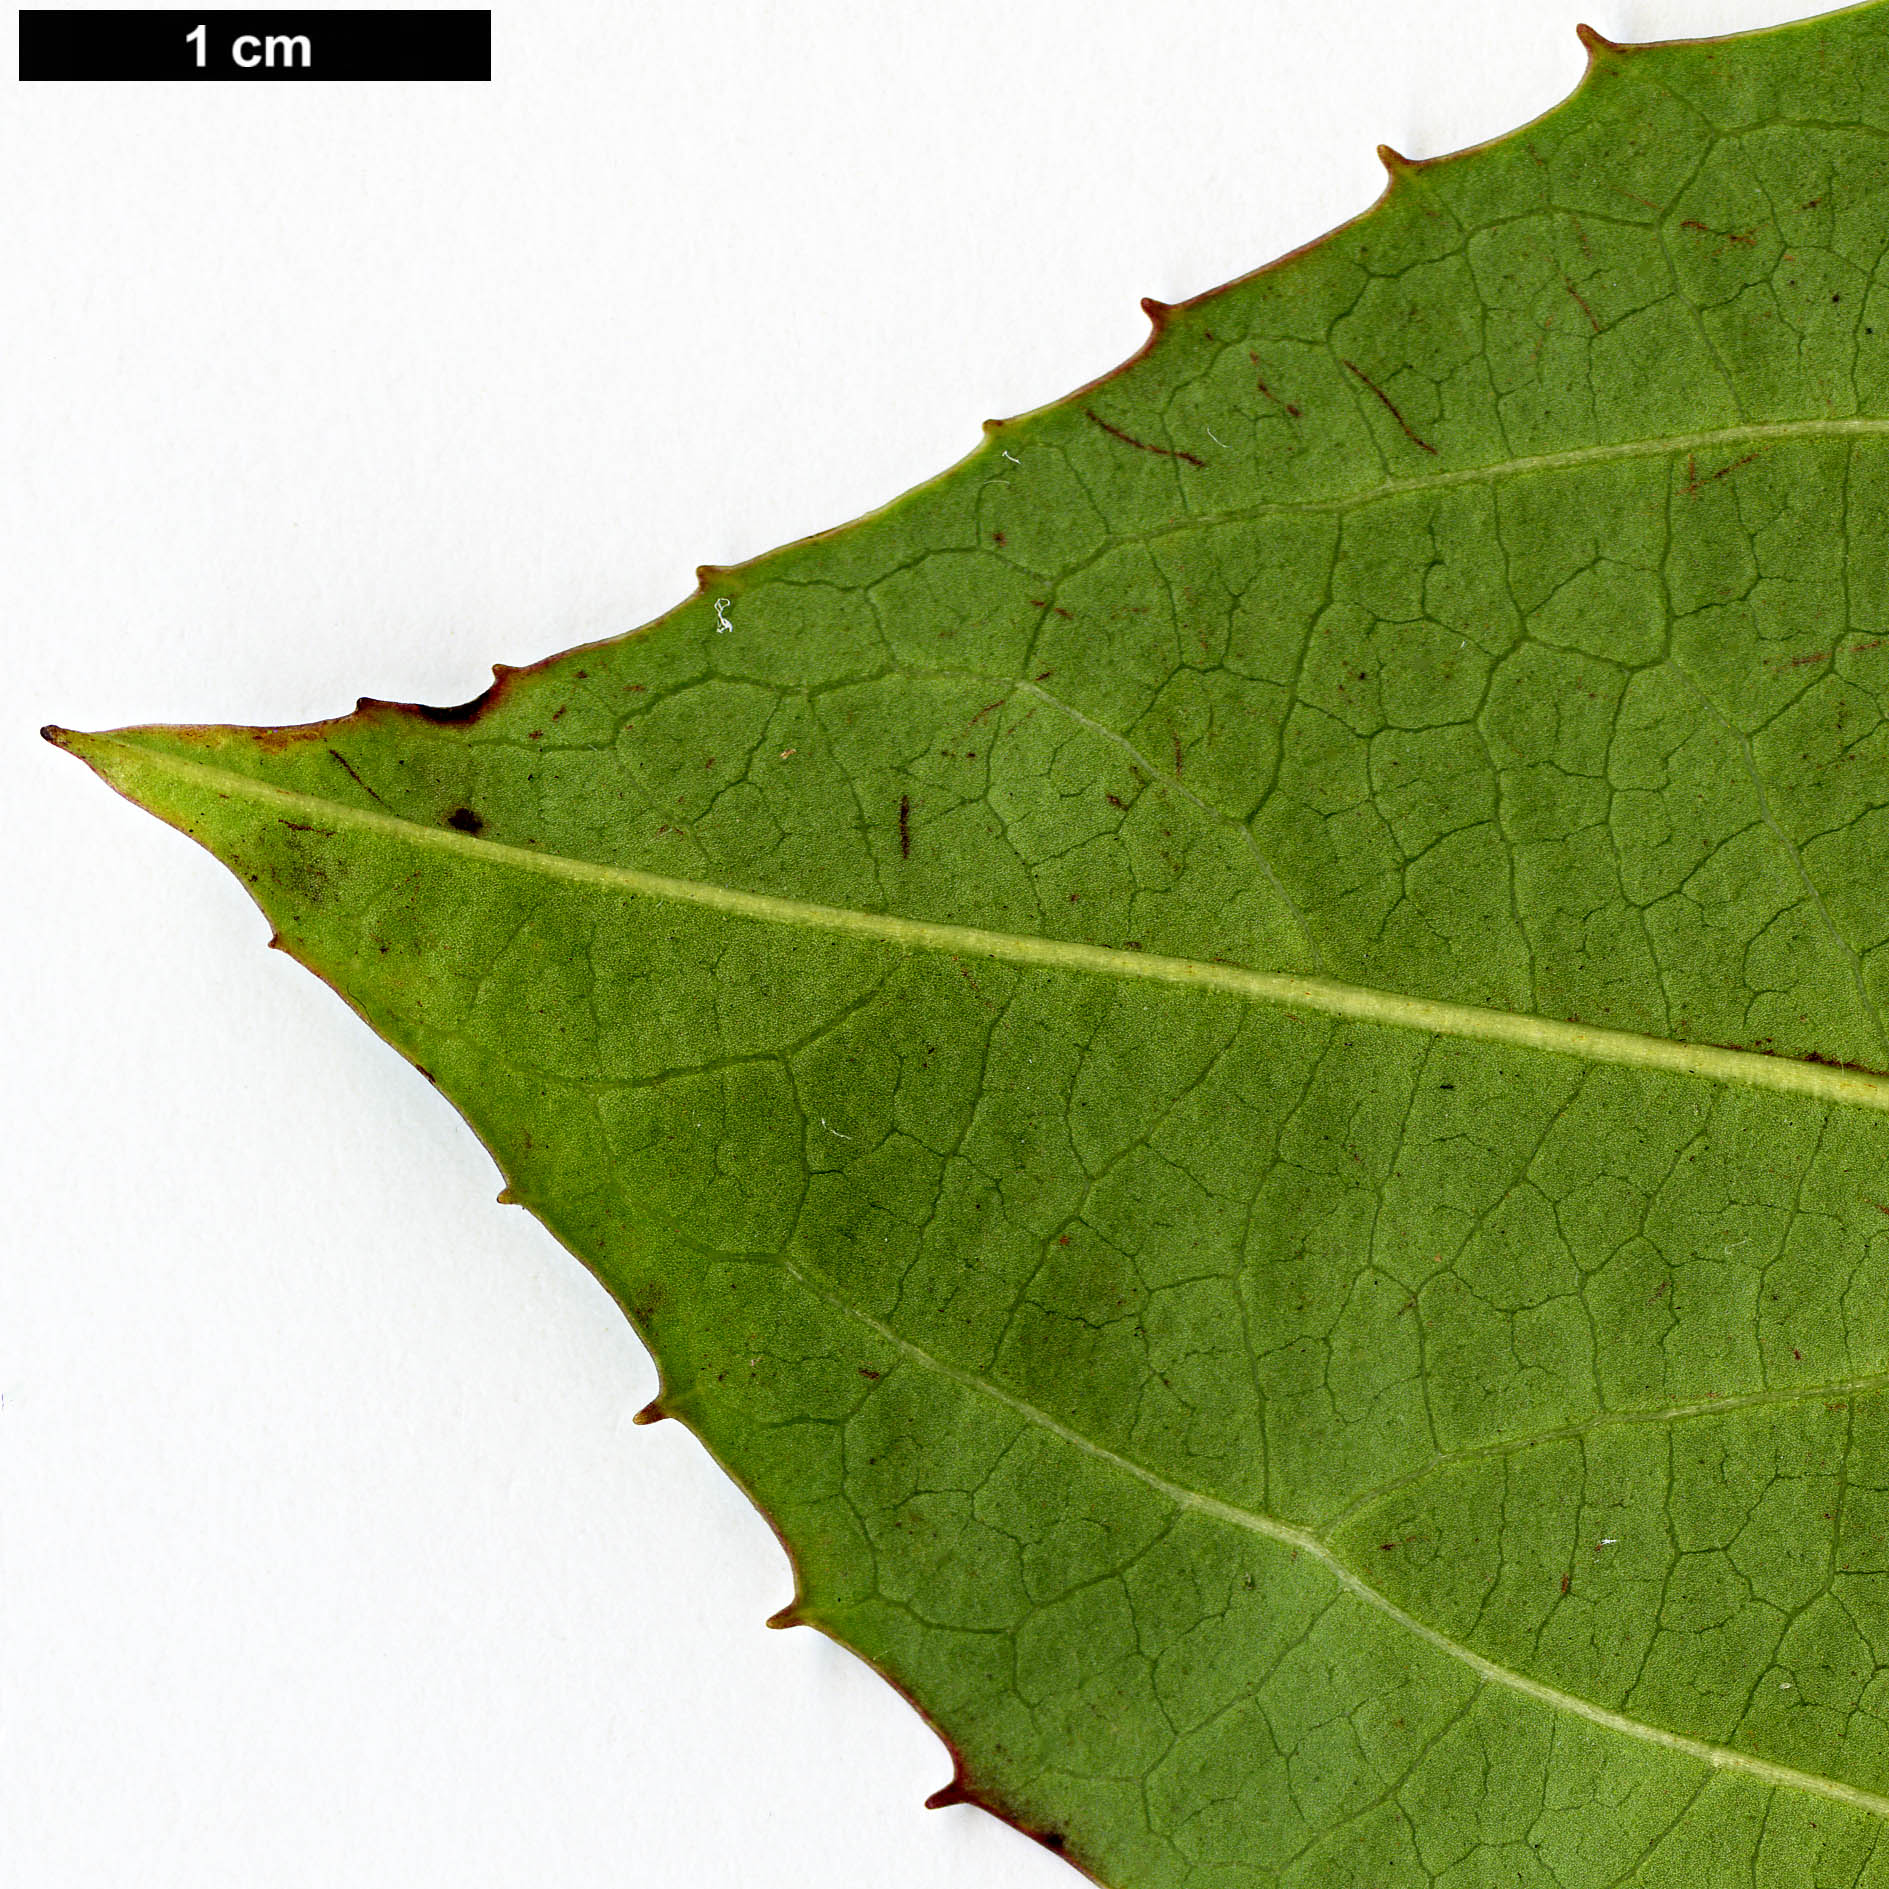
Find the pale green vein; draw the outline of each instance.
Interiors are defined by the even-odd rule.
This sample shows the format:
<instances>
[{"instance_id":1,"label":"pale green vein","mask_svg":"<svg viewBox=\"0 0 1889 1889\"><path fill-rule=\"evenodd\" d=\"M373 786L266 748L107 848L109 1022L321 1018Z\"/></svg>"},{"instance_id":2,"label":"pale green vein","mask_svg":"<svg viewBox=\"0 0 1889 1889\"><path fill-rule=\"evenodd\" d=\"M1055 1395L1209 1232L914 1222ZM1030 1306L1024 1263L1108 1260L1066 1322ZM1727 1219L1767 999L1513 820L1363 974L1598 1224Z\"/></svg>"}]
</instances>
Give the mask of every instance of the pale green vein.
<instances>
[{"instance_id":1,"label":"pale green vein","mask_svg":"<svg viewBox=\"0 0 1889 1889\"><path fill-rule=\"evenodd\" d=\"M1305 943L1310 959L1315 967L1323 969L1323 955L1307 921L1260 846L1249 825L1157 768L1130 740L1040 686L1038 682L1019 678L1010 684L1014 692L1028 694L1121 751L1152 780L1159 780L1164 788L1173 791L1236 835L1256 863L1262 878L1293 919Z\"/></svg>"},{"instance_id":2,"label":"pale green vein","mask_svg":"<svg viewBox=\"0 0 1889 1889\"><path fill-rule=\"evenodd\" d=\"M495 868L530 873L631 898L694 906L734 917L863 940L907 952L930 952L1212 992L1285 1010L1478 1041L1672 1075L1759 1088L1889 1112L1889 1075L1416 996L1315 977L1018 934L837 907L568 857L410 822L389 814L277 787L113 736L48 731L145 805L163 809L168 801L160 791L133 792L125 783L140 776L167 775L225 799L238 799L336 831L343 826Z\"/></svg>"},{"instance_id":3,"label":"pale green vein","mask_svg":"<svg viewBox=\"0 0 1889 1889\"><path fill-rule=\"evenodd\" d=\"M864 1311L841 1300L784 1259L782 1265L805 1290L861 1324L918 1365L993 1400L1077 1450L1144 1485L1179 1508L1267 1538L1317 1561L1347 1593L1490 1685L1502 1687L1626 1737L1684 1756L1711 1768L1736 1772L1775 1787L1804 1791L1879 1818L1889 1819L1889 1798L1723 1746L1653 1726L1558 1689L1491 1660L1411 1615L1352 1571L1320 1536L1313 1532L1171 1482L1062 1423L1053 1416L985 1379L938 1359Z\"/></svg>"},{"instance_id":4,"label":"pale green vein","mask_svg":"<svg viewBox=\"0 0 1889 1889\"><path fill-rule=\"evenodd\" d=\"M1336 1535L1359 1515L1443 1470L1471 1462L1516 1455L1557 1442L1579 1440L1611 1428L1679 1423L1742 1410L1853 1399L1889 1390L1889 1373L1874 1373L1848 1379L1705 1397L1675 1404L1637 1409L1601 1410L1588 1417L1550 1429L1440 1451L1423 1464L1361 1492L1329 1522L1329 1533Z\"/></svg>"},{"instance_id":5,"label":"pale green vein","mask_svg":"<svg viewBox=\"0 0 1889 1889\"><path fill-rule=\"evenodd\" d=\"M1692 434L1625 441L1514 458L1435 473L1388 480L1363 489L1306 499L1258 500L1213 511L1192 512L1146 536L1163 537L1248 518L1279 513L1347 512L1395 497L1629 460L1715 452L1736 447L1822 438L1889 438L1889 419L1858 417L1748 424Z\"/></svg>"}]
</instances>

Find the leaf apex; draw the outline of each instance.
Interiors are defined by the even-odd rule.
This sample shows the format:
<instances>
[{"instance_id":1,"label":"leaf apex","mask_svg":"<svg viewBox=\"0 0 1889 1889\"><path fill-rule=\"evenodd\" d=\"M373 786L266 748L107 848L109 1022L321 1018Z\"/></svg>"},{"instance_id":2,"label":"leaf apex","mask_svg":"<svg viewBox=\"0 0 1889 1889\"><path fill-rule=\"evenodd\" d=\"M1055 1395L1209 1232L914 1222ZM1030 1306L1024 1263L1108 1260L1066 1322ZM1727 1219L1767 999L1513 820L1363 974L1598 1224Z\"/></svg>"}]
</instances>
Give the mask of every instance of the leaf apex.
<instances>
[{"instance_id":1,"label":"leaf apex","mask_svg":"<svg viewBox=\"0 0 1889 1889\"><path fill-rule=\"evenodd\" d=\"M118 793L161 818L166 817L147 795L129 783L127 776L139 759L141 751L138 744L125 738L141 731L131 729L102 732L79 731L48 724L41 729L42 738L81 761Z\"/></svg>"},{"instance_id":2,"label":"leaf apex","mask_svg":"<svg viewBox=\"0 0 1889 1889\"><path fill-rule=\"evenodd\" d=\"M105 735L69 729L55 724L47 724L40 729L41 738L56 747L94 765L94 754L110 739Z\"/></svg>"}]
</instances>

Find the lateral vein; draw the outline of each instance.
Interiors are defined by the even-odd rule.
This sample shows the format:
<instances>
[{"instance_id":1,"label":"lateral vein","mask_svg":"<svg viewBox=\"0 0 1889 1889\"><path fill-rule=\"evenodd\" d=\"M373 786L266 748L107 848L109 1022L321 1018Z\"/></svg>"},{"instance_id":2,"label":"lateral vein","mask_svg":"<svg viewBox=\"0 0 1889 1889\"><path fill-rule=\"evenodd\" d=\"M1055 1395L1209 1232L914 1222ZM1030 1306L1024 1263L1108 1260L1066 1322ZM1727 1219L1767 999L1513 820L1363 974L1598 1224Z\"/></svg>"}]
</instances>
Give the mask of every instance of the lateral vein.
<instances>
[{"instance_id":1,"label":"lateral vein","mask_svg":"<svg viewBox=\"0 0 1889 1889\"><path fill-rule=\"evenodd\" d=\"M1624 441L1527 456L1396 479L1320 498L1264 500L1189 515L1170 529L1184 531L1276 513L1346 512L1399 496L1632 459L1667 457L1750 444L1822 438L1878 438L1889 436L1889 419L1856 417L1747 424L1693 434Z\"/></svg>"},{"instance_id":2,"label":"lateral vein","mask_svg":"<svg viewBox=\"0 0 1889 1889\"><path fill-rule=\"evenodd\" d=\"M1174 1483L1083 1435L1049 1414L987 1380L938 1359L869 1314L834 1295L784 1259L780 1264L804 1289L861 1323L917 1364L999 1402L1076 1449L1134 1479L1181 1508L1271 1539L1317 1561L1346 1592L1451 1660L1472 1670L1480 1679L1612 1731L1692 1759L1713 1769L1739 1772L1776 1787L1799 1790L1889 1820L1889 1797L1723 1746L1647 1724L1554 1687L1491 1660L1418 1619L1360 1577L1316 1533Z\"/></svg>"}]
</instances>

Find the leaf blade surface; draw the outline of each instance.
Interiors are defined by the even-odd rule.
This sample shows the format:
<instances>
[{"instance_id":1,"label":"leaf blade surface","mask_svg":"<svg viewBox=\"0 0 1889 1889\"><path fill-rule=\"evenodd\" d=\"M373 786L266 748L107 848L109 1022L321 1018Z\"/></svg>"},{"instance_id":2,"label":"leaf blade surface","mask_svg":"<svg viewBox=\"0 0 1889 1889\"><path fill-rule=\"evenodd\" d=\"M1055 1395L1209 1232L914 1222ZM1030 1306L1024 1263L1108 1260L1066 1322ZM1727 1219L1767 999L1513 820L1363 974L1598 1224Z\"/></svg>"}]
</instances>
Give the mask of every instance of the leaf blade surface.
<instances>
[{"instance_id":1,"label":"leaf blade surface","mask_svg":"<svg viewBox=\"0 0 1889 1889\"><path fill-rule=\"evenodd\" d=\"M869 521L726 574L649 631L505 678L466 712L377 706L307 731L150 730L68 743L239 871L292 949L440 1083L496 1152L512 1190L604 1277L659 1356L665 1410L689 1420L785 1534L807 1618L859 1649L912 1694L960 1751L960 1785L1121 1883L1773 1880L1821 1845L1833 1881L1872 1881L1884 1771L1872 1715L1882 1318L1880 937L1873 928L1882 551L1866 529L1889 458L1873 273L1883 243L1880 8L1745 42L1600 54L1576 99L1506 143L1403 171L1372 215L1274 270L1162 317L1154 346L1110 382L1000 429L960 468Z\"/></svg>"}]
</instances>

